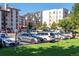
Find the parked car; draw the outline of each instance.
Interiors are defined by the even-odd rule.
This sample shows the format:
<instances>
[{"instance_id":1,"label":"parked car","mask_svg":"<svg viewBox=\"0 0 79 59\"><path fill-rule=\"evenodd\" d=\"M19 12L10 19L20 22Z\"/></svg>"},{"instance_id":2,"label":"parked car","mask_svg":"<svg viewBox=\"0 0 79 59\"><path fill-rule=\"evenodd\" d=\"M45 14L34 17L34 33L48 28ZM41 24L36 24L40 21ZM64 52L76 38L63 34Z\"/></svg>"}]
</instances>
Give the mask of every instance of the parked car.
<instances>
[{"instance_id":1,"label":"parked car","mask_svg":"<svg viewBox=\"0 0 79 59\"><path fill-rule=\"evenodd\" d=\"M39 37L36 35L32 34L32 37L37 39L38 40L38 44L39 43L43 42L43 38Z\"/></svg>"},{"instance_id":2,"label":"parked car","mask_svg":"<svg viewBox=\"0 0 79 59\"><path fill-rule=\"evenodd\" d=\"M56 38L61 39L65 39L65 36L61 33L53 33L55 37Z\"/></svg>"},{"instance_id":3,"label":"parked car","mask_svg":"<svg viewBox=\"0 0 79 59\"><path fill-rule=\"evenodd\" d=\"M40 43L42 38L36 36L29 33L22 33L24 34L20 34L18 37L19 41L22 42L35 43Z\"/></svg>"},{"instance_id":4,"label":"parked car","mask_svg":"<svg viewBox=\"0 0 79 59\"><path fill-rule=\"evenodd\" d=\"M43 41L46 42L50 42L55 40L53 33L49 32L40 32L36 34L38 35L36 36L43 38Z\"/></svg>"},{"instance_id":5,"label":"parked car","mask_svg":"<svg viewBox=\"0 0 79 59\"><path fill-rule=\"evenodd\" d=\"M37 35L37 36L42 37L44 42L50 41L48 42L54 41L58 41L66 38L65 37L63 34L55 32L47 31L43 32L39 32Z\"/></svg>"},{"instance_id":6,"label":"parked car","mask_svg":"<svg viewBox=\"0 0 79 59\"><path fill-rule=\"evenodd\" d=\"M75 33L71 32L66 32L62 34L66 37L64 38L70 38L68 39L72 38L75 38Z\"/></svg>"},{"instance_id":7,"label":"parked car","mask_svg":"<svg viewBox=\"0 0 79 59\"><path fill-rule=\"evenodd\" d=\"M13 38L8 36L8 35L4 33L0 33L0 47L5 47L14 46L15 44L15 39Z\"/></svg>"}]
</instances>

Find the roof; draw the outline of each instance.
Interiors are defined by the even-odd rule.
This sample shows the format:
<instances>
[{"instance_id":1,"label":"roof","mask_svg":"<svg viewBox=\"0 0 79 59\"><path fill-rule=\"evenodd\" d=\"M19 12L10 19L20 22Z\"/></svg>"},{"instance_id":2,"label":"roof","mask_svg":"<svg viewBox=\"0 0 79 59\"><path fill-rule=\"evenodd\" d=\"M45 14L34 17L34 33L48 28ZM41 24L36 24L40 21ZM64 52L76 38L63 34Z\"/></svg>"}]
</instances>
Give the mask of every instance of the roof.
<instances>
[{"instance_id":1,"label":"roof","mask_svg":"<svg viewBox=\"0 0 79 59\"><path fill-rule=\"evenodd\" d=\"M0 11L9 11L9 9L7 9L1 8Z\"/></svg>"}]
</instances>

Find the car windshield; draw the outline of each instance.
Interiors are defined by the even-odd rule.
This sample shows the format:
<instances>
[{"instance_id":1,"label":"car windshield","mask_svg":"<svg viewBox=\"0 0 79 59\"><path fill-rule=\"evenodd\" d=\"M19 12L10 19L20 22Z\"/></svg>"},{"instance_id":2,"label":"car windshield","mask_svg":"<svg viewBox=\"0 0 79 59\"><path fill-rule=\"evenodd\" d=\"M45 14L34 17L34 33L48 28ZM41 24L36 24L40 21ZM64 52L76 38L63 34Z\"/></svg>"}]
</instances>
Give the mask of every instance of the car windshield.
<instances>
[{"instance_id":1,"label":"car windshield","mask_svg":"<svg viewBox=\"0 0 79 59\"><path fill-rule=\"evenodd\" d=\"M33 38L42 38L35 35L32 35Z\"/></svg>"},{"instance_id":2,"label":"car windshield","mask_svg":"<svg viewBox=\"0 0 79 59\"><path fill-rule=\"evenodd\" d=\"M21 34L21 36L31 36L31 34Z\"/></svg>"},{"instance_id":3,"label":"car windshield","mask_svg":"<svg viewBox=\"0 0 79 59\"><path fill-rule=\"evenodd\" d=\"M37 36L33 36L31 37L37 38Z\"/></svg>"},{"instance_id":4,"label":"car windshield","mask_svg":"<svg viewBox=\"0 0 79 59\"><path fill-rule=\"evenodd\" d=\"M61 33L54 33L52 34L58 35Z\"/></svg>"},{"instance_id":5,"label":"car windshield","mask_svg":"<svg viewBox=\"0 0 79 59\"><path fill-rule=\"evenodd\" d=\"M50 33L51 36L55 35L53 34L55 33Z\"/></svg>"},{"instance_id":6,"label":"car windshield","mask_svg":"<svg viewBox=\"0 0 79 59\"><path fill-rule=\"evenodd\" d=\"M36 35L48 35L48 33L39 33Z\"/></svg>"},{"instance_id":7,"label":"car windshield","mask_svg":"<svg viewBox=\"0 0 79 59\"><path fill-rule=\"evenodd\" d=\"M33 35L31 36L37 38L39 36Z\"/></svg>"}]
</instances>

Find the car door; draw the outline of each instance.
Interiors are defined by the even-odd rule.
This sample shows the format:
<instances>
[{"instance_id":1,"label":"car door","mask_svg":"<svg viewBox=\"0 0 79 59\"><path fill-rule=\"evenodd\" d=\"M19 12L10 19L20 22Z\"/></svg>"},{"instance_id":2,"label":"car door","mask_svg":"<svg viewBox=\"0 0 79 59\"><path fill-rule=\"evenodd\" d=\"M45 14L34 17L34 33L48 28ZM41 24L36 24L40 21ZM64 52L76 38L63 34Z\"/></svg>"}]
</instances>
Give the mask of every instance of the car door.
<instances>
[{"instance_id":1,"label":"car door","mask_svg":"<svg viewBox=\"0 0 79 59\"><path fill-rule=\"evenodd\" d=\"M27 42L31 42L32 37L31 36L29 33L26 38L25 36L25 41Z\"/></svg>"},{"instance_id":2,"label":"car door","mask_svg":"<svg viewBox=\"0 0 79 59\"><path fill-rule=\"evenodd\" d=\"M29 34L22 34L22 38L21 41L26 42L30 42L31 40L31 35Z\"/></svg>"},{"instance_id":3,"label":"car door","mask_svg":"<svg viewBox=\"0 0 79 59\"><path fill-rule=\"evenodd\" d=\"M25 41L27 38L28 34L21 34L20 37L20 41Z\"/></svg>"}]
</instances>

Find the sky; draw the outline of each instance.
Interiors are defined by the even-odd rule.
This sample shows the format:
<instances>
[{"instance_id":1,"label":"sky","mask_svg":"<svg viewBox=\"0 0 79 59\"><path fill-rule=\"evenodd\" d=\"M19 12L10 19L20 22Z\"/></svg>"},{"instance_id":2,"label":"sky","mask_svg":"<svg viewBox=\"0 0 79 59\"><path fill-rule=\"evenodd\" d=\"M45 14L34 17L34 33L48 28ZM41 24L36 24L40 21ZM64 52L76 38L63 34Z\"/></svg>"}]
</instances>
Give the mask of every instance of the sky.
<instances>
[{"instance_id":1,"label":"sky","mask_svg":"<svg viewBox=\"0 0 79 59\"><path fill-rule=\"evenodd\" d=\"M16 8L22 10L18 13L20 13L20 15L24 15L29 12L34 12L43 10L52 9L53 9L66 8L70 10L72 10L73 4L74 3L8 3L8 6ZM0 3L0 6L4 6L4 3Z\"/></svg>"}]
</instances>

